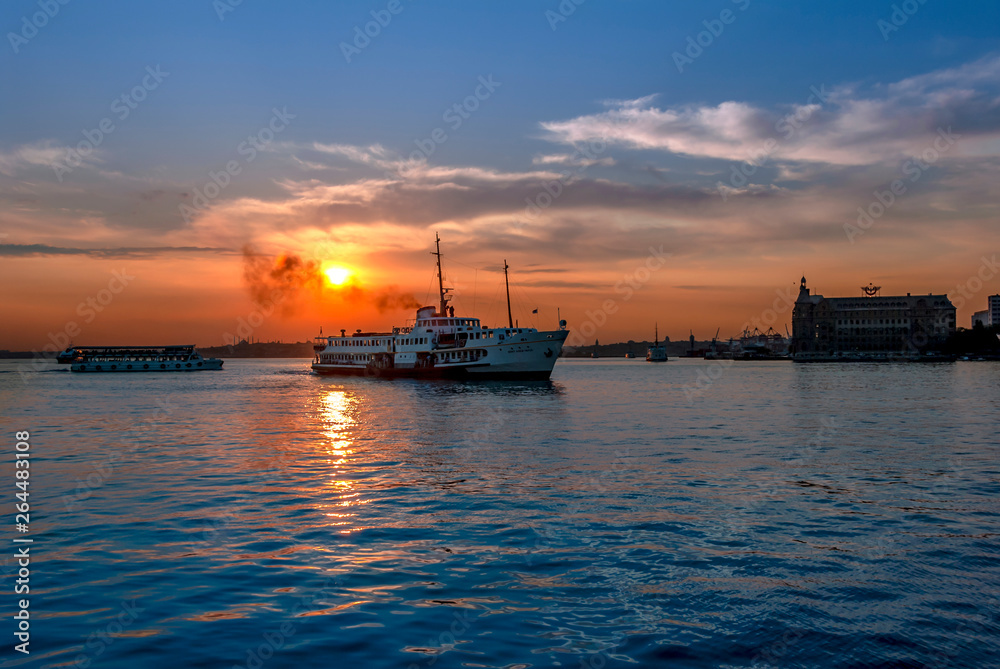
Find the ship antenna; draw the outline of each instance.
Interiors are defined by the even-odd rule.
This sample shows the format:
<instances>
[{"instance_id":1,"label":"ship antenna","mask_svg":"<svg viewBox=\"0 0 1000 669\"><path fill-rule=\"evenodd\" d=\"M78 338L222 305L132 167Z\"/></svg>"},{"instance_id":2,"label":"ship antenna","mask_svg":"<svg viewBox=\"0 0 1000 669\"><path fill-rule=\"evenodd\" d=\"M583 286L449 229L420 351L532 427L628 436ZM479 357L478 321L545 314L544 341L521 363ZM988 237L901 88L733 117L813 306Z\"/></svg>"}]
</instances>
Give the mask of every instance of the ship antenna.
<instances>
[{"instance_id":1,"label":"ship antenna","mask_svg":"<svg viewBox=\"0 0 1000 669\"><path fill-rule=\"evenodd\" d=\"M444 287L443 286L443 278L441 262L440 241L438 233L435 233L436 241L436 252L431 253L437 257L437 267L439 283L439 288L440 306L439 315L442 316L446 315L447 300Z\"/></svg>"},{"instance_id":2,"label":"ship antenna","mask_svg":"<svg viewBox=\"0 0 1000 669\"><path fill-rule=\"evenodd\" d=\"M508 266L506 260L504 260L504 266L505 280L508 314L509 328L513 329L514 326L511 311L510 296L509 287L508 270Z\"/></svg>"}]
</instances>

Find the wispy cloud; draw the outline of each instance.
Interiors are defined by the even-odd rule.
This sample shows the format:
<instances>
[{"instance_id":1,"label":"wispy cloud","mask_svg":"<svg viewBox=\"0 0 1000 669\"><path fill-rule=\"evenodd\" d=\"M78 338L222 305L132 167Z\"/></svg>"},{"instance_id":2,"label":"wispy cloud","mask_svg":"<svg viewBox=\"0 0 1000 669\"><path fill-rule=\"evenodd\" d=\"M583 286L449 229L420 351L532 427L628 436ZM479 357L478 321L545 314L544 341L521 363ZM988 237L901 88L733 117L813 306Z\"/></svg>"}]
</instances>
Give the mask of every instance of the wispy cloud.
<instances>
[{"instance_id":1,"label":"wispy cloud","mask_svg":"<svg viewBox=\"0 0 1000 669\"><path fill-rule=\"evenodd\" d=\"M30 169L37 169L41 167L51 169L53 164L64 161L69 151L68 147L59 145L52 140L41 140L0 151L0 173L10 178ZM100 162L97 152L90 152L83 160L88 163Z\"/></svg>"},{"instance_id":2,"label":"wispy cloud","mask_svg":"<svg viewBox=\"0 0 1000 669\"><path fill-rule=\"evenodd\" d=\"M650 97L620 102L607 111L566 120L541 123L551 141L572 145L599 138L625 148L661 150L676 154L731 160L746 160L760 153L768 139L778 140L770 155L771 159L847 165L868 165L920 154L933 140L939 129L949 127L976 139L954 153L1000 155L1000 145L985 143L1000 138L1000 56L992 56L969 64L913 77L863 92L853 86L842 86L828 91L804 92L803 100L778 109L764 109L742 101L728 101L712 106L655 107ZM801 121L792 128L790 117Z\"/></svg>"},{"instance_id":3,"label":"wispy cloud","mask_svg":"<svg viewBox=\"0 0 1000 669\"><path fill-rule=\"evenodd\" d=\"M223 254L230 254L234 253L231 249L203 247L133 247L99 248L60 247L43 244L0 244L0 256L16 257L63 256L69 255L102 258L137 258L196 253Z\"/></svg>"},{"instance_id":4,"label":"wispy cloud","mask_svg":"<svg viewBox=\"0 0 1000 669\"><path fill-rule=\"evenodd\" d=\"M531 162L536 165L566 165L576 167L589 167L597 165L604 166L612 166L617 163L612 157L592 158L588 158L568 153L560 153L558 154L547 154L535 156Z\"/></svg>"}]
</instances>

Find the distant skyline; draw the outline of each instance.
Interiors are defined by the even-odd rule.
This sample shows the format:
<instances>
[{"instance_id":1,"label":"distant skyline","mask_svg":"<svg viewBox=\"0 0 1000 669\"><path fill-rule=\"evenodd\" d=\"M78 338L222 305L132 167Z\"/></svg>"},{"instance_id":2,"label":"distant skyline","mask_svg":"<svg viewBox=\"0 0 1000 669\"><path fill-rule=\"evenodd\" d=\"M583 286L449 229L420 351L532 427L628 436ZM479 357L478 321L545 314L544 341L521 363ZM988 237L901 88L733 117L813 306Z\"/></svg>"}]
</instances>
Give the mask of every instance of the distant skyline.
<instances>
[{"instance_id":1,"label":"distant skyline","mask_svg":"<svg viewBox=\"0 0 1000 669\"><path fill-rule=\"evenodd\" d=\"M608 342L651 338L654 321L671 339L729 337L752 322L785 331L800 278L825 296L855 295L871 280L887 294L947 293L955 301L961 327L1000 290L997 232L1000 167L1000 5L977 2L846 2L816 4L738 0L691 3L573 1L479 3L384 0L324 4L210 0L148 3L16 0L0 6L0 279L3 285L0 349L31 350L68 339L78 344L230 343L232 336L301 341L323 331L387 328L413 318L412 302L436 304L432 250L435 231L441 234L446 275L458 313L504 322L501 263L510 262L515 316L523 325L554 326L558 309L571 328Z\"/></svg>"}]
</instances>

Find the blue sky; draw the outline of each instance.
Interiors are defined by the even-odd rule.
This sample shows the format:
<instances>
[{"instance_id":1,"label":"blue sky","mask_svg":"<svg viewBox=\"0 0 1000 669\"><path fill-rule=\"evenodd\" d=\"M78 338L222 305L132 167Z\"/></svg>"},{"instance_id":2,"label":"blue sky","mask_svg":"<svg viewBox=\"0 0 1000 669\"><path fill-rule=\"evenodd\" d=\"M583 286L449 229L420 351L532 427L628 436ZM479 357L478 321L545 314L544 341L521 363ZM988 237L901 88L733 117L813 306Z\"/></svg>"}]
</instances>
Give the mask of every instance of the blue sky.
<instances>
[{"instance_id":1,"label":"blue sky","mask_svg":"<svg viewBox=\"0 0 1000 669\"><path fill-rule=\"evenodd\" d=\"M155 2L13 1L0 7L0 234L10 276L30 276L44 295L59 294L46 273L98 286L108 261L142 252L152 295L181 291L176 269L200 276L206 257L219 269L202 314L213 314L210 334L222 327L219 304L240 304L239 249L249 242L266 254L295 253L324 263L331 253L368 270L371 282L395 281L425 264L427 240L439 229L471 266L504 252L528 267L554 265L560 276L526 278L526 287L581 313L658 243L673 250L674 263L636 303L636 314L660 301L675 310L732 312L813 267L831 294L875 278L903 290L948 290L976 270L983 239L990 238L998 208L991 186L1000 167L1000 4L983 2L875 2L799 3L758 0L679 2L438 2L401 0L387 25L347 62L342 49L378 13L386 17L389 1L271 3L246 0L219 16L224 0ZM854 237L846 227L945 129L953 126L959 142L946 145L872 230ZM115 127L80 165L62 175L54 166L107 117ZM168 74L122 120L112 102L143 83L149 67ZM276 109L294 116L252 159L240 151L244 141L267 127ZM235 160L240 170L218 196L184 217L210 178ZM454 130L443 114L481 89L480 77L499 83ZM439 127L448 135L424 164L405 161ZM526 214L525 204L558 180L559 197L536 216ZM773 137L779 139L747 180L732 174ZM23 27L44 5L59 11L25 39ZM687 52L690 39L703 41L702 51L678 71L673 54ZM607 146L585 162L574 151L598 140ZM789 114L799 114L799 127L787 137L776 130ZM607 338L625 334L638 315L608 326ZM294 320L270 325L289 339L299 325ZM825 102L808 99L816 88L831 92ZM734 328L754 314L726 315ZM21 307L40 299L27 292ZM690 316L714 324L718 316Z\"/></svg>"},{"instance_id":2,"label":"blue sky","mask_svg":"<svg viewBox=\"0 0 1000 669\"><path fill-rule=\"evenodd\" d=\"M928 2L885 42L876 22L891 15L892 3L852 1L832 3L766 2L602 2L587 0L553 30L544 12L558 10L559 2L429 2L401 0L402 10L352 63L346 63L338 44L351 41L354 27L371 20L368 12L385 10L386 2L243 2L219 19L211 1L90 3L72 0L16 56L9 47L2 50L3 141L8 145L48 138L70 142L89 124L107 115L108 101L135 85L147 65L159 64L171 74L166 86L109 141L142 168L155 163L182 169L226 155L243 128L257 128L273 106L287 106L299 115L286 140L381 144L401 151L438 125L443 110L470 93L479 75L493 73L503 88L440 154L451 162L516 163L537 147L538 123L595 111L604 99L631 99L658 93L664 105L744 101L770 107L803 101L811 85L884 82L973 60L996 47L1000 5L982 2ZM727 8L737 17L684 73L678 73L670 56ZM38 7L35 2L4 2L2 22L5 32Z\"/></svg>"}]
</instances>

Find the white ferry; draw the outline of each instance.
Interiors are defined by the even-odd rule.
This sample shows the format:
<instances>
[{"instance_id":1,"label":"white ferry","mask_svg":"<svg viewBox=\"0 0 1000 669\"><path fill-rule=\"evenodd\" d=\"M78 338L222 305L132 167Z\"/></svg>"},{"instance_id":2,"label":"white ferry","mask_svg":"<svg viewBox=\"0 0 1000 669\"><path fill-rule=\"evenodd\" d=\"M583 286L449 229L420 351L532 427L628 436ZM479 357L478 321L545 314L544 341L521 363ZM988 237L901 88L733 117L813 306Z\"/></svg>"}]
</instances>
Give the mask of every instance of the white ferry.
<instances>
[{"instance_id":1,"label":"white ferry","mask_svg":"<svg viewBox=\"0 0 1000 669\"><path fill-rule=\"evenodd\" d=\"M646 358L646 362L663 362L668 360L665 344L661 346L658 340L658 324L655 328L654 345L648 348Z\"/></svg>"},{"instance_id":2,"label":"white ferry","mask_svg":"<svg viewBox=\"0 0 1000 669\"><path fill-rule=\"evenodd\" d=\"M71 347L59 354L58 360L71 366L72 372L163 372L216 370L223 368L223 360L215 358L205 358L196 350L194 345L179 345L177 346L91 346Z\"/></svg>"},{"instance_id":3,"label":"white ferry","mask_svg":"<svg viewBox=\"0 0 1000 669\"><path fill-rule=\"evenodd\" d=\"M316 354L312 367L317 374L433 378L503 379L548 379L569 333L564 320L559 320L559 330L545 331L515 326L511 315L506 260L504 266L507 289L508 323L507 327L487 327L477 318L455 316L454 307L448 307L450 289L444 289L441 265L440 239L436 238L436 248L440 301L439 307L426 306L417 310L415 319L406 326L393 328L391 332L356 332L349 335L342 329L340 336L317 337L314 347Z\"/></svg>"}]
</instances>

